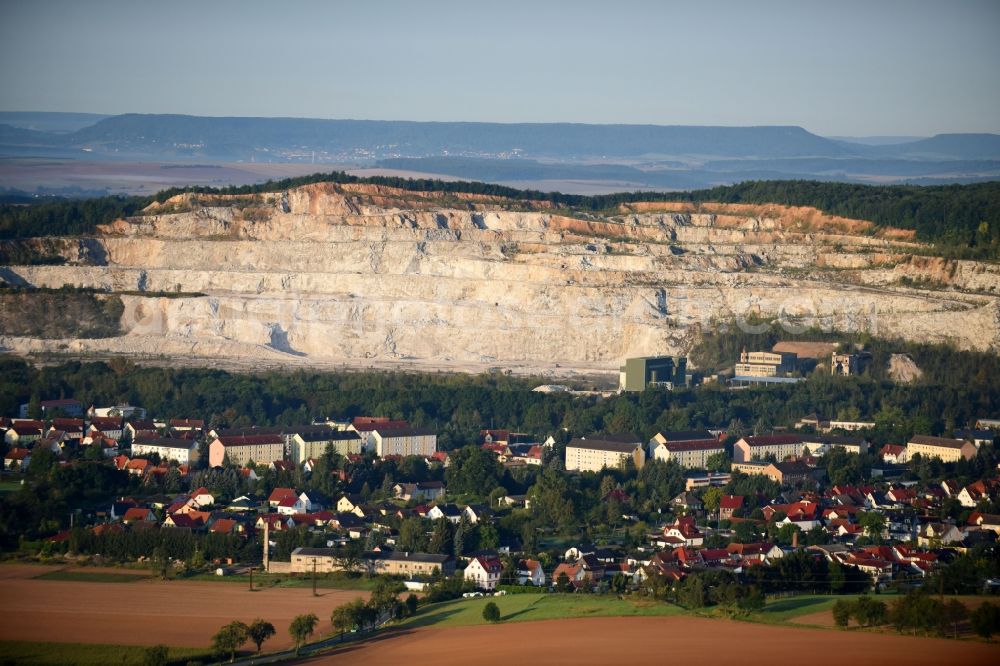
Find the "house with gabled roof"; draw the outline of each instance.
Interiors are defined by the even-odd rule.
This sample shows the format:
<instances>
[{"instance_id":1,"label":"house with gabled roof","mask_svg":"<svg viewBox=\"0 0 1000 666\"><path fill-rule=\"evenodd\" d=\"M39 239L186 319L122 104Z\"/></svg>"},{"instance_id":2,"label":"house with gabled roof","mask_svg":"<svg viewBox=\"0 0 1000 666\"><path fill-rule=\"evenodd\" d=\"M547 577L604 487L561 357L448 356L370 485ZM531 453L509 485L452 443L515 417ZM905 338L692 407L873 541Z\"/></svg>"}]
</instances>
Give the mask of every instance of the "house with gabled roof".
<instances>
[{"instance_id":1,"label":"house with gabled roof","mask_svg":"<svg viewBox=\"0 0 1000 666\"><path fill-rule=\"evenodd\" d=\"M946 523L927 523L920 528L918 535L918 545L935 547L960 542L964 539L964 535L957 528L955 525Z\"/></svg>"},{"instance_id":2,"label":"house with gabled roof","mask_svg":"<svg viewBox=\"0 0 1000 666\"><path fill-rule=\"evenodd\" d=\"M129 474L137 476L145 476L153 467L152 463L148 460L141 458L136 458L128 461L125 468Z\"/></svg>"},{"instance_id":3,"label":"house with gabled roof","mask_svg":"<svg viewBox=\"0 0 1000 666\"><path fill-rule=\"evenodd\" d=\"M393 490L397 498L407 501L427 502L434 501L444 496L446 491L444 483L440 481L423 481L425 482L407 483L398 483L393 486Z\"/></svg>"},{"instance_id":4,"label":"house with gabled roof","mask_svg":"<svg viewBox=\"0 0 1000 666\"><path fill-rule=\"evenodd\" d=\"M971 483L963 488L958 494L956 498L963 507L974 508L983 500L989 501L999 493L1000 489L1000 480L995 479L979 480Z\"/></svg>"},{"instance_id":5,"label":"house with gabled roof","mask_svg":"<svg viewBox=\"0 0 1000 666\"><path fill-rule=\"evenodd\" d=\"M271 508L276 508L285 498L297 498L298 494L295 489L284 487L275 487L272 491L268 499L268 503Z\"/></svg>"},{"instance_id":6,"label":"house with gabled roof","mask_svg":"<svg viewBox=\"0 0 1000 666\"><path fill-rule=\"evenodd\" d=\"M672 547L686 546L691 547L700 547L704 541L704 536L696 526L693 516L683 516L677 518L673 524L665 526L661 534L654 536L654 543L661 547L667 546Z\"/></svg>"},{"instance_id":7,"label":"house with gabled roof","mask_svg":"<svg viewBox=\"0 0 1000 666\"><path fill-rule=\"evenodd\" d=\"M723 495L720 500L719 511L719 519L731 519L736 511L743 508L745 498L741 496Z\"/></svg>"},{"instance_id":8,"label":"house with gabled roof","mask_svg":"<svg viewBox=\"0 0 1000 666\"><path fill-rule=\"evenodd\" d=\"M155 514L151 509L143 507L133 507L126 510L126 511L122 518L122 522L126 524L131 524L140 522L153 523L158 522Z\"/></svg>"},{"instance_id":9,"label":"house with gabled roof","mask_svg":"<svg viewBox=\"0 0 1000 666\"><path fill-rule=\"evenodd\" d=\"M425 517L430 520L445 519L455 524L459 523L463 514L461 510L454 504L438 504L430 508Z\"/></svg>"},{"instance_id":10,"label":"house with gabled roof","mask_svg":"<svg viewBox=\"0 0 1000 666\"><path fill-rule=\"evenodd\" d=\"M25 470L29 466L31 457L31 451L26 448L15 447L11 449L5 454L3 463L5 470L12 471Z\"/></svg>"},{"instance_id":11,"label":"house with gabled roof","mask_svg":"<svg viewBox=\"0 0 1000 666\"><path fill-rule=\"evenodd\" d=\"M481 556L472 558L466 567L463 573L464 580L470 582L477 588L490 591L496 588L503 570L503 565L499 558L495 556Z\"/></svg>"},{"instance_id":12,"label":"house with gabled roof","mask_svg":"<svg viewBox=\"0 0 1000 666\"><path fill-rule=\"evenodd\" d=\"M977 511L970 514L967 524L983 530L989 530L995 532L1000 536L1000 515L983 513Z\"/></svg>"},{"instance_id":13,"label":"house with gabled roof","mask_svg":"<svg viewBox=\"0 0 1000 666\"><path fill-rule=\"evenodd\" d=\"M896 444L885 444L880 450L878 454L883 461L888 464L905 464L908 460L907 449L905 446Z\"/></svg>"},{"instance_id":14,"label":"house with gabled roof","mask_svg":"<svg viewBox=\"0 0 1000 666\"><path fill-rule=\"evenodd\" d=\"M538 587L544 586L546 581L544 569L538 560L530 559L521 559L517 561L517 583L521 585L532 585Z\"/></svg>"}]
</instances>

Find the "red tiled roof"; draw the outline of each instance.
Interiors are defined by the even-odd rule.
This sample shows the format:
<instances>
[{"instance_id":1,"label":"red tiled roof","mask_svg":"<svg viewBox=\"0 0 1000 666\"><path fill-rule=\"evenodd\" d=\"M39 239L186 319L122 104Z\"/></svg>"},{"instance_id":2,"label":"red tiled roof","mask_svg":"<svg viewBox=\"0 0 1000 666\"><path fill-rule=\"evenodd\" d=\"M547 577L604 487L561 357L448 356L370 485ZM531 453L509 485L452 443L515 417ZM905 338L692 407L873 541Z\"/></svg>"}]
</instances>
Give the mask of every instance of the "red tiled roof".
<instances>
[{"instance_id":1,"label":"red tiled roof","mask_svg":"<svg viewBox=\"0 0 1000 666\"><path fill-rule=\"evenodd\" d=\"M736 496L724 495L720 501L720 509L732 509L734 510L742 507L744 502L744 496Z\"/></svg>"}]
</instances>

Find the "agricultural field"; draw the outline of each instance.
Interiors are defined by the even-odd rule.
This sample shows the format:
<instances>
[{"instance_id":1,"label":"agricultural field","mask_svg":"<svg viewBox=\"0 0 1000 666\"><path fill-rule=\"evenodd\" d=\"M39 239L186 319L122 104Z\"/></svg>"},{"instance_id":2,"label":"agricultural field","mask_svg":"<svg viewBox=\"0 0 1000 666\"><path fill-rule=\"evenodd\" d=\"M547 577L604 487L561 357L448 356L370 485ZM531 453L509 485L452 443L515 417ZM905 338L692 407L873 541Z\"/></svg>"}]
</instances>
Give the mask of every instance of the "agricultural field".
<instances>
[{"instance_id":1,"label":"agricultural field","mask_svg":"<svg viewBox=\"0 0 1000 666\"><path fill-rule=\"evenodd\" d=\"M212 635L222 626L234 620L249 622L258 617L274 623L278 634L264 646L271 650L290 646L292 642L287 630L292 618L301 613L315 613L320 619L316 636L330 631L330 614L333 608L357 597L367 597L366 591L321 589L315 597L309 587L261 587L251 593L248 586L207 582L167 581L145 577L141 571L89 568L61 572L35 565L2 565L0 569L0 614L6 619L0 625L0 664L10 648L7 641L23 641L107 644L143 646L162 644L172 647L203 649L210 645ZM133 582L123 581L126 576L135 577Z\"/></svg>"},{"instance_id":2,"label":"agricultural field","mask_svg":"<svg viewBox=\"0 0 1000 666\"><path fill-rule=\"evenodd\" d=\"M847 636L837 631L701 618L686 615L667 617L595 617L540 621L527 626L519 621L485 625L419 627L405 624L367 643L351 645L305 662L317 666L376 666L389 663L405 663L409 666L462 666L472 663L488 666L514 663L569 664L576 666L603 666L607 664L720 663L754 662L772 665L799 664L806 660L812 666L841 666L846 663L873 663L893 660L906 653L907 666L961 663L965 666L996 664L1000 655L997 644L861 632ZM504 617L510 612L499 602ZM448 619L459 620L458 611Z\"/></svg>"}]
</instances>

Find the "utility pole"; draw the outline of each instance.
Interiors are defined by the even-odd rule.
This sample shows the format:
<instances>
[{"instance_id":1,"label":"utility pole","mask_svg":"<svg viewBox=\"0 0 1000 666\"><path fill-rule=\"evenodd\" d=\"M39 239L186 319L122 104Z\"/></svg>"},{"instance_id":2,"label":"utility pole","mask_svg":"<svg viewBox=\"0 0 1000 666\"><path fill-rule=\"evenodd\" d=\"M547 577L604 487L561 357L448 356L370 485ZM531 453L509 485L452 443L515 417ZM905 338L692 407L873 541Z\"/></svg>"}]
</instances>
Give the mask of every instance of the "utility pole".
<instances>
[{"instance_id":1,"label":"utility pole","mask_svg":"<svg viewBox=\"0 0 1000 666\"><path fill-rule=\"evenodd\" d=\"M317 596L316 585L316 566L317 562L315 557L312 558L313 570L313 581L312 579L313 587L313 597Z\"/></svg>"},{"instance_id":2,"label":"utility pole","mask_svg":"<svg viewBox=\"0 0 1000 666\"><path fill-rule=\"evenodd\" d=\"M249 590L253 592L253 573L254 567L251 566L249 569Z\"/></svg>"}]
</instances>

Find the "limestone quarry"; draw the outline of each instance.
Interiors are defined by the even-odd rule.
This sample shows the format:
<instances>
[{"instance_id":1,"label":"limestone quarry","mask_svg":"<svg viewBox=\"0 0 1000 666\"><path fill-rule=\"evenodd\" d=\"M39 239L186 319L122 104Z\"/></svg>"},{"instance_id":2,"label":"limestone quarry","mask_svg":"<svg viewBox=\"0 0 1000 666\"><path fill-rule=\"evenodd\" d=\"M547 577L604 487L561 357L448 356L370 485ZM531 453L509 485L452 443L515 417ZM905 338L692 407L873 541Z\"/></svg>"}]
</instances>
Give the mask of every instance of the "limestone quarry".
<instances>
[{"instance_id":1,"label":"limestone quarry","mask_svg":"<svg viewBox=\"0 0 1000 666\"><path fill-rule=\"evenodd\" d=\"M120 294L124 307L118 337L41 339L0 335L4 350L21 354L105 357L113 355L227 366L403 367L479 371L489 368L558 375L614 372L626 356L686 353L701 330L718 322L737 323L756 317L779 317L789 326L817 326L923 341L950 342L963 349L1000 350L1000 268L995 264L940 259L905 231L877 229L867 222L827 216L811 208L635 203L605 215L554 209L543 203L478 196L404 191L371 185L320 183L282 192L253 195L181 195L102 228L95 237L56 241L65 265L4 266L0 276L11 285L57 288L71 285Z\"/></svg>"}]
</instances>

